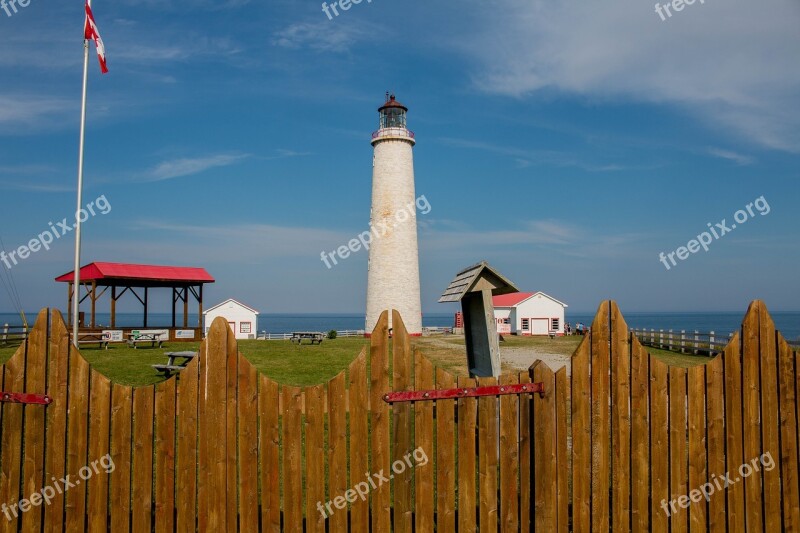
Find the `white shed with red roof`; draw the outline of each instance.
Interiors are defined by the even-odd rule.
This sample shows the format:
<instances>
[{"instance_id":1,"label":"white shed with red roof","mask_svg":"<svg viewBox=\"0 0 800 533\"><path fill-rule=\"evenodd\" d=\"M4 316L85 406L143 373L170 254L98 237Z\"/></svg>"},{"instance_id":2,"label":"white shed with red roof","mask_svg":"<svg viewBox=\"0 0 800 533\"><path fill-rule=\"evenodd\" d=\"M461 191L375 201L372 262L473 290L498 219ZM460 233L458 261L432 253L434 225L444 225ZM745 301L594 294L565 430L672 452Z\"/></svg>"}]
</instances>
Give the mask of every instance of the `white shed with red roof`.
<instances>
[{"instance_id":1,"label":"white shed with red roof","mask_svg":"<svg viewBox=\"0 0 800 533\"><path fill-rule=\"evenodd\" d=\"M547 335L553 332L559 336L564 334L566 304L542 292L518 292L493 297L493 304L498 333L522 335Z\"/></svg>"}]
</instances>

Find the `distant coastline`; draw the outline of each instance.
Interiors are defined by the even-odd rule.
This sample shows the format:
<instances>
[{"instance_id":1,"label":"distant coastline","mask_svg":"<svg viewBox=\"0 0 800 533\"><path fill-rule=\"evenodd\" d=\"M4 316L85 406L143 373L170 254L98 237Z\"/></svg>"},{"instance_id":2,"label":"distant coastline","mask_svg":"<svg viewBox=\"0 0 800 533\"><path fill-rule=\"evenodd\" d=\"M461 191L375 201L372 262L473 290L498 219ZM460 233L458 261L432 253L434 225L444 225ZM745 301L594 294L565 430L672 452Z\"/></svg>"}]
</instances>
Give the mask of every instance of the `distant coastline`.
<instances>
[{"instance_id":1,"label":"distant coastline","mask_svg":"<svg viewBox=\"0 0 800 533\"><path fill-rule=\"evenodd\" d=\"M629 328L664 330L713 332L726 336L730 333L739 329L745 310L741 312L666 312L662 313L648 312L637 312L623 313ZM301 330L359 330L364 328L364 313L263 313L259 315L257 332L284 333ZM787 340L800 340L800 312L772 312L772 316L776 326ZM453 313L429 313L423 315L423 327L453 327ZM117 313L117 325L122 327L141 326L141 313ZM590 325L594 318L594 313L572 313L568 311L564 320L574 325L579 322ZM164 326L171 324L171 313L150 313L149 324L153 326ZM20 315L12 313L0 313L0 324L21 325ZM106 325L111 321L108 313L97 313L97 323ZM197 315L189 314L189 325L197 325ZM27 313L28 320L32 323L35 319L37 313ZM179 316L178 324L182 323Z\"/></svg>"}]
</instances>

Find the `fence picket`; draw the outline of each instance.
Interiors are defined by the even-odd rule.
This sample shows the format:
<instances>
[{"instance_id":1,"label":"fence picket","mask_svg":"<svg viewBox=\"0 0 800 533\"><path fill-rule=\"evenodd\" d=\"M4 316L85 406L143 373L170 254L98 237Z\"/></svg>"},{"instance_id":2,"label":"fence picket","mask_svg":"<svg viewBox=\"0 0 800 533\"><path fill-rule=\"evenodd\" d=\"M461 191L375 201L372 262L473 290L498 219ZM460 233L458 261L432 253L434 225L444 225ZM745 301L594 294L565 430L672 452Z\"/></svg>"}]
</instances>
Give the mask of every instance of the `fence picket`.
<instances>
[{"instance_id":1,"label":"fence picket","mask_svg":"<svg viewBox=\"0 0 800 533\"><path fill-rule=\"evenodd\" d=\"M783 526L786 531L800 530L800 489L798 485L798 474L800 470L798 463L798 426L797 419L798 407L795 386L800 385L794 363L798 357L781 337L778 344L779 358L780 427L781 463L783 514Z\"/></svg>"},{"instance_id":2,"label":"fence picket","mask_svg":"<svg viewBox=\"0 0 800 533\"><path fill-rule=\"evenodd\" d=\"M500 397L500 476L499 480L500 488L500 527L503 532L517 532L519 528L519 503L518 499L519 489L518 483L519 467L519 402L525 395L514 396L506 395ZM501 385L519 384L518 376L511 374L501 376L499 380Z\"/></svg>"},{"instance_id":3,"label":"fence picket","mask_svg":"<svg viewBox=\"0 0 800 533\"><path fill-rule=\"evenodd\" d=\"M369 471L368 454L364 452L369 439L369 390L368 386L366 348L362 348L360 355L350 364L348 394L350 414L350 466L351 478L354 483L367 481L365 476ZM364 499L360 498L351 505L351 530L356 531L369 531L369 508L370 498L368 494Z\"/></svg>"},{"instance_id":4,"label":"fence picket","mask_svg":"<svg viewBox=\"0 0 800 533\"><path fill-rule=\"evenodd\" d=\"M457 429L458 471L458 530L460 533L475 532L477 524L476 519L476 456L477 398L459 398L457 415L458 425ZM458 388L476 387L475 379L463 377L457 377Z\"/></svg>"},{"instance_id":5,"label":"fence picket","mask_svg":"<svg viewBox=\"0 0 800 533\"><path fill-rule=\"evenodd\" d=\"M347 428L345 396L345 380L344 371L328 382L329 438L329 451L328 455L329 473L329 500L333 501L332 514L329 519L331 531L347 531L347 508L346 493L349 488L347 462ZM340 502L343 502L344 507L340 507Z\"/></svg>"},{"instance_id":6,"label":"fence picket","mask_svg":"<svg viewBox=\"0 0 800 533\"><path fill-rule=\"evenodd\" d=\"M415 478L415 507L415 531L434 531L434 505L435 501L434 482L434 407L433 402L418 402L414 407L414 418L415 438L414 449L421 449L429 461L425 466L415 462L414 474ZM422 390L429 390L434 389L434 369L431 361L415 350L414 354L415 366L415 388Z\"/></svg>"},{"instance_id":7,"label":"fence picket","mask_svg":"<svg viewBox=\"0 0 800 533\"><path fill-rule=\"evenodd\" d=\"M436 402L436 478L436 528L444 533L452 533L456 531L456 478L455 445L455 412L456 402L452 400L441 400ZM453 375L440 368L436 368L436 389L453 389L456 383Z\"/></svg>"},{"instance_id":8,"label":"fence picket","mask_svg":"<svg viewBox=\"0 0 800 533\"><path fill-rule=\"evenodd\" d=\"M87 530L91 532L100 531L107 531L108 503L108 473L95 462L100 461L110 450L109 436L111 389L111 382L103 375L93 369L90 375L91 391L89 409L89 451L86 465L95 464L96 471L92 470L91 476L87 481L87 511L88 519ZM174 412L170 421L174 425Z\"/></svg>"},{"instance_id":9,"label":"fence picket","mask_svg":"<svg viewBox=\"0 0 800 533\"><path fill-rule=\"evenodd\" d=\"M743 415L743 461L735 465L732 474L738 477L741 465L761 455L761 387L759 362L759 315L760 301L751 304L745 317L742 328L743 350L742 358L743 382L742 393ZM759 470L739 482L744 486L746 524L748 533L763 531L762 486L762 476Z\"/></svg>"}]
</instances>

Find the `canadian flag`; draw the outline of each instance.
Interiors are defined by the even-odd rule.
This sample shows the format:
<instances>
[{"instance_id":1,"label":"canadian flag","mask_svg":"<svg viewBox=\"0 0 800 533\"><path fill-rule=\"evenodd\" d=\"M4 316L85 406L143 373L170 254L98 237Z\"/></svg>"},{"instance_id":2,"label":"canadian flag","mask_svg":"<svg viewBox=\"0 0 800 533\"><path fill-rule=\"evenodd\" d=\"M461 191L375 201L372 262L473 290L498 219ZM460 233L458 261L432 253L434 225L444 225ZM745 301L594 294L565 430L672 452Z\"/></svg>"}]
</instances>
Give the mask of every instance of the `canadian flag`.
<instances>
[{"instance_id":1,"label":"canadian flag","mask_svg":"<svg viewBox=\"0 0 800 533\"><path fill-rule=\"evenodd\" d=\"M85 39L92 39L95 44L101 70L104 74L108 72L108 69L106 65L106 59L104 45L95 22L88 0L87 0L85 4L86 17L85 26Z\"/></svg>"}]
</instances>

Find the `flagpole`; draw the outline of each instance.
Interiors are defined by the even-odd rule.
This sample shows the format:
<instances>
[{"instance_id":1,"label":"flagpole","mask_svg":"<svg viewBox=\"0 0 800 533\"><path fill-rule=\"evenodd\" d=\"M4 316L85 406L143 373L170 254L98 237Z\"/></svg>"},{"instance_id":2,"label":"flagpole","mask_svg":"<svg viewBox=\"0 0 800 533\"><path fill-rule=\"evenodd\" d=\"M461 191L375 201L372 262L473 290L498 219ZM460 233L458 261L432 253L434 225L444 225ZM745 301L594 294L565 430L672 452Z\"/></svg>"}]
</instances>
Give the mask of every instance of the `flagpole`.
<instances>
[{"instance_id":1,"label":"flagpole","mask_svg":"<svg viewBox=\"0 0 800 533\"><path fill-rule=\"evenodd\" d=\"M83 169L84 163L84 148L86 113L88 74L89 48L89 41L84 33L84 54L83 77L80 133L78 167L77 194L77 203L75 219L75 245L74 268L74 278L72 298L73 340L74 347L78 348L80 285L80 262L81 240L81 220L78 214L82 208ZM91 8L91 0L87 0L88 4Z\"/></svg>"}]
</instances>

